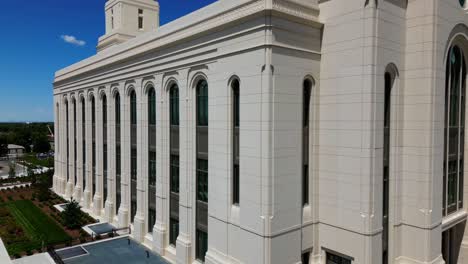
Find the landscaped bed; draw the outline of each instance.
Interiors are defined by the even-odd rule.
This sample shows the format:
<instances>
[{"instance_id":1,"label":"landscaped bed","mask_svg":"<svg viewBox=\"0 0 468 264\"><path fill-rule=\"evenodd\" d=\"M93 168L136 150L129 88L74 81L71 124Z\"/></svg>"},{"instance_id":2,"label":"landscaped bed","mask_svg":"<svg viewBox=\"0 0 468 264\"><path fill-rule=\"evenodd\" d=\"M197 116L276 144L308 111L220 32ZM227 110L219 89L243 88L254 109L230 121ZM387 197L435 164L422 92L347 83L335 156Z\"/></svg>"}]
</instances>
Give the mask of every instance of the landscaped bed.
<instances>
[{"instance_id":1,"label":"landscaped bed","mask_svg":"<svg viewBox=\"0 0 468 264\"><path fill-rule=\"evenodd\" d=\"M87 233L78 229L67 229L62 216L60 212L54 208L54 205L66 202L65 200L52 193L48 199L41 201L37 198L37 190L33 187L23 187L9 190L4 190L0 191L0 236L4 242L11 257L17 258L21 256L28 255L45 250L45 247L52 244L70 244L72 240L86 242L91 240ZM82 213L79 217L80 221L83 225L97 222L87 214Z\"/></svg>"}]
</instances>

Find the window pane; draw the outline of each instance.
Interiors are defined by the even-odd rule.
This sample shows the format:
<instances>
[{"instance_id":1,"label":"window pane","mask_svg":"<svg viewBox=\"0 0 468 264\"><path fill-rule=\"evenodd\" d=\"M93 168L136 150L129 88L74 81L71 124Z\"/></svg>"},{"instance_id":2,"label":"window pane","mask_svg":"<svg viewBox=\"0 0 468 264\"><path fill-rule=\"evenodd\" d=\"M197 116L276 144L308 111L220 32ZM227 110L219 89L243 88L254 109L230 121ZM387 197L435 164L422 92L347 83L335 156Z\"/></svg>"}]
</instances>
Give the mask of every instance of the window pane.
<instances>
[{"instance_id":1,"label":"window pane","mask_svg":"<svg viewBox=\"0 0 468 264\"><path fill-rule=\"evenodd\" d=\"M208 161L203 159L197 159L197 200L205 202L208 202Z\"/></svg>"}]
</instances>

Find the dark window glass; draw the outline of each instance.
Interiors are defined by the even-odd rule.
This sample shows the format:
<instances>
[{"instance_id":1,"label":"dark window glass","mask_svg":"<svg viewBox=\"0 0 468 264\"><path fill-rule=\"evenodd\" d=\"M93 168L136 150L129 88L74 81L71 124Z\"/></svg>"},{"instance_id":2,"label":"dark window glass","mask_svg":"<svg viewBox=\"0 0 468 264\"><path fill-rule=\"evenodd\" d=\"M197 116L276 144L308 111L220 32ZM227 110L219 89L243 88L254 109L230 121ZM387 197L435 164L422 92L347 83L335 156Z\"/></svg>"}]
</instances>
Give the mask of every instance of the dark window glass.
<instances>
[{"instance_id":1,"label":"dark window glass","mask_svg":"<svg viewBox=\"0 0 468 264\"><path fill-rule=\"evenodd\" d=\"M305 80L303 84L303 109L302 107L303 112L302 114L303 120L302 125L303 123L302 133L303 131L302 139L303 137L303 153L302 182L302 202L303 206L309 205L309 135L310 113L310 108L311 94L312 84L310 80Z\"/></svg>"},{"instance_id":2,"label":"dark window glass","mask_svg":"<svg viewBox=\"0 0 468 264\"><path fill-rule=\"evenodd\" d=\"M74 137L74 143L73 141L74 147L74 170L74 184L76 185L78 184L77 177L77 120L76 105L76 101L77 100L73 99L73 111L74 121L73 125Z\"/></svg>"},{"instance_id":3,"label":"dark window glass","mask_svg":"<svg viewBox=\"0 0 468 264\"><path fill-rule=\"evenodd\" d=\"M387 72L384 77L385 87L384 112L384 137L383 144L384 142L383 157L383 192L382 201L383 209L382 224L383 228L382 241L382 263L384 264L388 263L388 231L389 223L388 225L389 199L389 174L390 142L390 127L391 99L392 79L391 74Z\"/></svg>"},{"instance_id":4,"label":"dark window glass","mask_svg":"<svg viewBox=\"0 0 468 264\"><path fill-rule=\"evenodd\" d=\"M179 91L177 85L173 85L170 89L170 120L171 125L179 125Z\"/></svg>"},{"instance_id":5,"label":"dark window glass","mask_svg":"<svg viewBox=\"0 0 468 264\"><path fill-rule=\"evenodd\" d=\"M156 123L156 105L155 90L152 88L151 88L148 94L148 116L149 124L151 125L155 125Z\"/></svg>"},{"instance_id":6,"label":"dark window glass","mask_svg":"<svg viewBox=\"0 0 468 264\"><path fill-rule=\"evenodd\" d=\"M208 126L208 86L207 81L203 80L198 83L197 88L197 125L200 126Z\"/></svg>"},{"instance_id":7,"label":"dark window glass","mask_svg":"<svg viewBox=\"0 0 468 264\"><path fill-rule=\"evenodd\" d=\"M115 131L116 136L115 140L116 160L116 180L115 184L116 190L116 205L115 209L117 214L121 201L121 149L120 145L121 139L121 126L120 128L121 120L121 116L120 109L121 111L120 99L120 95L117 93L115 96L115 120L116 124Z\"/></svg>"},{"instance_id":8,"label":"dark window glass","mask_svg":"<svg viewBox=\"0 0 468 264\"><path fill-rule=\"evenodd\" d=\"M95 143L96 135L96 115L95 100L94 95L91 99L92 113L92 140L92 193L93 197L94 197L96 190L96 141Z\"/></svg>"},{"instance_id":9,"label":"dark window glass","mask_svg":"<svg viewBox=\"0 0 468 264\"><path fill-rule=\"evenodd\" d=\"M69 159L69 121L69 107L68 102L67 100L65 104L66 106L66 156L67 154L66 161L66 176L68 182L70 180L69 169L69 164L70 166Z\"/></svg>"},{"instance_id":10,"label":"dark window glass","mask_svg":"<svg viewBox=\"0 0 468 264\"><path fill-rule=\"evenodd\" d=\"M302 254L301 258L302 264L309 264L310 254L310 252L306 252Z\"/></svg>"},{"instance_id":11,"label":"dark window glass","mask_svg":"<svg viewBox=\"0 0 468 264\"><path fill-rule=\"evenodd\" d=\"M170 219L170 236L169 240L170 244L174 246L176 245L176 241L179 233L179 222L177 219L171 218Z\"/></svg>"},{"instance_id":12,"label":"dark window glass","mask_svg":"<svg viewBox=\"0 0 468 264\"><path fill-rule=\"evenodd\" d=\"M351 260L348 259L340 256L329 253L327 253L327 259L326 264L351 264Z\"/></svg>"},{"instance_id":13,"label":"dark window glass","mask_svg":"<svg viewBox=\"0 0 468 264\"><path fill-rule=\"evenodd\" d=\"M137 140L136 128L137 124L137 105L136 94L133 89L130 94L130 109L131 113L130 114L131 131L130 135L131 149L130 158L131 158L130 162L131 184L130 191L131 189L131 210L130 208L131 214L131 222L133 223L136 212L137 200L136 194L137 168L138 164L137 163L137 148L136 144Z\"/></svg>"},{"instance_id":14,"label":"dark window glass","mask_svg":"<svg viewBox=\"0 0 468 264\"><path fill-rule=\"evenodd\" d=\"M446 74L445 122L444 143L444 162L443 167L444 171L443 178L444 183L443 212L444 216L463 208L463 178L464 148L465 88L466 66L463 53L458 46L452 46L447 57Z\"/></svg>"},{"instance_id":15,"label":"dark window glass","mask_svg":"<svg viewBox=\"0 0 468 264\"><path fill-rule=\"evenodd\" d=\"M170 188L171 192L175 193L179 193L179 185L180 187L179 178L179 156L175 155L171 155L170 158Z\"/></svg>"},{"instance_id":16,"label":"dark window glass","mask_svg":"<svg viewBox=\"0 0 468 264\"><path fill-rule=\"evenodd\" d=\"M208 160L201 159L197 159L197 200L205 202L208 202Z\"/></svg>"},{"instance_id":17,"label":"dark window glass","mask_svg":"<svg viewBox=\"0 0 468 264\"><path fill-rule=\"evenodd\" d=\"M238 79L232 82L232 90L233 100L232 104L233 112L233 178L232 182L233 186L232 190L233 192L232 200L234 205L239 205L240 193L240 181L239 176L240 178L239 163L239 136L240 106L239 83Z\"/></svg>"},{"instance_id":18,"label":"dark window glass","mask_svg":"<svg viewBox=\"0 0 468 264\"><path fill-rule=\"evenodd\" d=\"M85 106L85 102L84 98L81 99L82 119L82 154L83 162L82 166L83 166L82 176L82 180L83 184L82 189L84 191L86 187L86 123Z\"/></svg>"},{"instance_id":19,"label":"dark window glass","mask_svg":"<svg viewBox=\"0 0 468 264\"><path fill-rule=\"evenodd\" d=\"M205 256L207 251L208 245L208 235L207 233L200 230L197 230L196 233L196 258L204 262L205 260Z\"/></svg>"},{"instance_id":20,"label":"dark window glass","mask_svg":"<svg viewBox=\"0 0 468 264\"><path fill-rule=\"evenodd\" d=\"M103 196L104 202L107 198L107 178L108 162L107 157L108 159L107 150L107 98L104 94L102 100L102 104L103 110L102 108L103 122Z\"/></svg>"}]
</instances>

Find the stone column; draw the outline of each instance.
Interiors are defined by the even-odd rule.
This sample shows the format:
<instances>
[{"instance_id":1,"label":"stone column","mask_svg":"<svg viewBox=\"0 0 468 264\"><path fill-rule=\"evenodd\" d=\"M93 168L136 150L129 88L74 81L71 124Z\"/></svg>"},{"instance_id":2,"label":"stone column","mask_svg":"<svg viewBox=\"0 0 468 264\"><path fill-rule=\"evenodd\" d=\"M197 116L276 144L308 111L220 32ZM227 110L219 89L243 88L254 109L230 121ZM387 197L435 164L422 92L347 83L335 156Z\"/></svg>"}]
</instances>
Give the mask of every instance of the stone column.
<instances>
[{"instance_id":1,"label":"stone column","mask_svg":"<svg viewBox=\"0 0 468 264\"><path fill-rule=\"evenodd\" d=\"M54 192L59 193L58 187L59 169L59 162L60 158L59 147L59 137L60 139L59 132L60 114L59 101L59 97L58 95L54 95L54 167L53 184L53 188Z\"/></svg>"},{"instance_id":2,"label":"stone column","mask_svg":"<svg viewBox=\"0 0 468 264\"><path fill-rule=\"evenodd\" d=\"M86 175L85 173L86 181L86 186L84 186L84 197L83 205L84 209L89 210L91 203L91 199L92 199L91 195L92 181L91 183L92 177L92 123L91 109L92 111L90 94L88 93L86 96L86 103L85 108L86 122L85 126L86 134Z\"/></svg>"},{"instance_id":3,"label":"stone column","mask_svg":"<svg viewBox=\"0 0 468 264\"><path fill-rule=\"evenodd\" d=\"M61 125L60 134L61 132L61 144L62 148L61 155L61 160L60 187L60 193L61 195L65 195L65 188L67 180L66 178L67 176L66 172L67 160L67 155L66 128L67 124L66 119L66 114L68 110L66 106L65 101L68 97L64 96L61 99L62 106Z\"/></svg>"},{"instance_id":4,"label":"stone column","mask_svg":"<svg viewBox=\"0 0 468 264\"><path fill-rule=\"evenodd\" d=\"M107 195L105 203L105 218L108 222L112 223L113 221L115 209L114 209L116 193L115 183L116 171L116 155L115 146L116 148L115 139L116 135L115 134L116 127L115 112L115 99L111 87L108 87L107 92L108 96L107 101L107 118L108 122L107 125L108 131L107 136L108 158L108 163L107 190Z\"/></svg>"},{"instance_id":5,"label":"stone column","mask_svg":"<svg viewBox=\"0 0 468 264\"><path fill-rule=\"evenodd\" d=\"M119 227L124 227L129 226L129 214L130 192L130 152L131 148L130 135L130 99L125 86L121 95L121 138L121 203L118 214L119 214Z\"/></svg>"},{"instance_id":6,"label":"stone column","mask_svg":"<svg viewBox=\"0 0 468 264\"><path fill-rule=\"evenodd\" d=\"M76 201L80 202L82 198L82 184L83 160L82 137L83 139L82 130L82 122L83 124L82 115L82 107L79 93L77 94L76 99L76 132L75 130L76 136L76 150L77 157L76 161L77 172L76 170L77 175L75 185L73 196Z\"/></svg>"},{"instance_id":7,"label":"stone column","mask_svg":"<svg viewBox=\"0 0 468 264\"><path fill-rule=\"evenodd\" d=\"M146 185L148 174L148 163L147 159L149 146L148 145L147 137L148 133L147 99L147 95L144 91L144 87L141 85L142 80L138 80L135 88L137 97L137 209L134 221L134 231L135 229L134 238L138 241L143 241L146 227L145 223L146 207Z\"/></svg>"},{"instance_id":8,"label":"stone column","mask_svg":"<svg viewBox=\"0 0 468 264\"><path fill-rule=\"evenodd\" d=\"M194 222L193 216L193 205L196 203L192 199L195 181L195 172L196 166L194 162L196 159L195 153L196 149L196 124L194 119L195 113L195 92L189 85L188 80L182 77L188 76L188 70L182 70L179 75L183 79L179 79L179 93L180 123L179 129L180 137L180 177L179 208L179 234L176 242L177 246L177 263L192 263L192 238Z\"/></svg>"},{"instance_id":9,"label":"stone column","mask_svg":"<svg viewBox=\"0 0 468 264\"><path fill-rule=\"evenodd\" d=\"M74 125L73 106L73 101L71 96L69 96L68 101L68 125L67 123L68 129L68 154L67 152L68 157L67 161L68 161L67 165L68 171L68 175L66 187L65 196L68 200L72 197L74 182L74 146L73 142L74 136L74 130L73 123Z\"/></svg>"},{"instance_id":10,"label":"stone column","mask_svg":"<svg viewBox=\"0 0 468 264\"><path fill-rule=\"evenodd\" d=\"M155 84L157 88L156 91L157 108L156 113L157 134L156 143L156 195L156 222L153 231L153 248L159 255L165 255L167 228L168 211L169 207L168 203L169 179L169 98L169 94L163 84L164 79L162 74L156 76L156 80Z\"/></svg>"},{"instance_id":11,"label":"stone column","mask_svg":"<svg viewBox=\"0 0 468 264\"><path fill-rule=\"evenodd\" d=\"M93 211L94 215L99 216L101 215L103 198L102 196L103 192L103 110L102 112L103 106L103 95L102 91L97 91L95 98L96 100L96 135L95 143L96 145L96 181L95 185L96 187L95 194L93 198Z\"/></svg>"}]
</instances>

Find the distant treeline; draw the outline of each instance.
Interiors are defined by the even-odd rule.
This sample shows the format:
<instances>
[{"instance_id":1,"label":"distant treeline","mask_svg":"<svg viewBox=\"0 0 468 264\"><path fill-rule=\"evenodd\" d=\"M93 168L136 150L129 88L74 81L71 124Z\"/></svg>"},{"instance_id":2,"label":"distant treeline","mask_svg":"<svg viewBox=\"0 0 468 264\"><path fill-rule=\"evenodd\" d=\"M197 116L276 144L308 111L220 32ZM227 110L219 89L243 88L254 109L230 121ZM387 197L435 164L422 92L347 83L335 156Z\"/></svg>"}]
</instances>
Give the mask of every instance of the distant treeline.
<instances>
[{"instance_id":1,"label":"distant treeline","mask_svg":"<svg viewBox=\"0 0 468 264\"><path fill-rule=\"evenodd\" d=\"M50 134L48 126L53 131L54 127L53 123L0 123L0 155L5 153L5 145L12 144L19 145L25 147L25 151L29 152L33 151L39 153L48 152L50 149L49 139L48 136ZM31 149L30 145L34 145L33 149Z\"/></svg>"}]
</instances>

